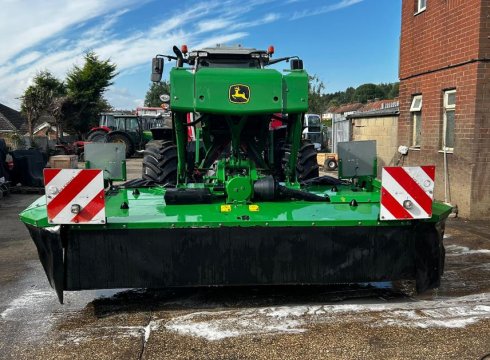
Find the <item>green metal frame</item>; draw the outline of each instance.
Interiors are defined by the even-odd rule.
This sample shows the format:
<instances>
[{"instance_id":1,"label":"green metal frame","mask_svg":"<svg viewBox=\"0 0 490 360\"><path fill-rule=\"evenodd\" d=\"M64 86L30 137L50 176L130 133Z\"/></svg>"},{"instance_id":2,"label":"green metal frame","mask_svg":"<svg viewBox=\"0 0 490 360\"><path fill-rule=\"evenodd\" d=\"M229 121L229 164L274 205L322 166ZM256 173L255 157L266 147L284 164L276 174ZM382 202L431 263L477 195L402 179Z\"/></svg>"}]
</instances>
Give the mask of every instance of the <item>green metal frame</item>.
<instances>
[{"instance_id":1,"label":"green metal frame","mask_svg":"<svg viewBox=\"0 0 490 360\"><path fill-rule=\"evenodd\" d=\"M310 227L315 226L409 226L419 222L436 223L447 218L451 211L451 207L439 202L433 202L433 218L425 220L397 221L380 221L379 216L379 183L376 179L373 183L373 191L353 189L348 185L339 185L337 191L332 191L331 187L317 186L307 189L312 193L330 196L330 203L298 201L255 202L235 201L231 203L218 199L210 204L181 205L177 206L167 205L163 202L165 188L141 188L137 193L130 189L123 189L106 195L106 209L107 223L103 225L70 225L70 227L83 230L101 230L139 228L154 228L239 227L261 226L265 227L298 226ZM44 195L20 214L22 222L39 227L51 227L47 220ZM204 184L189 184L190 187L202 187ZM128 204L128 209L120 209L123 203ZM351 206L351 200L356 200L358 206Z\"/></svg>"},{"instance_id":2,"label":"green metal frame","mask_svg":"<svg viewBox=\"0 0 490 360\"><path fill-rule=\"evenodd\" d=\"M262 177L269 175L274 167L274 134L268 129L273 112L288 114L288 127L286 145L290 150L289 158L285 171L285 186L297 189L299 185L296 178L296 163L301 141L304 114L307 110L308 98L308 74L303 70L295 70L282 74L278 71L270 69L241 69L203 68L195 72L184 68L172 68L170 73L171 87L171 106L173 113L173 121L178 158L177 173L177 188L185 188L194 186L189 183L188 156L187 152L188 136L187 112L200 113L200 125L195 127L196 137L194 167L201 173L207 173L211 164L215 163L217 154L224 151L229 151L229 157L217 161L215 176L204 176L204 186L209 188L214 195L223 195L223 189L228 203L241 202L250 202L253 196L253 183ZM245 104L232 102L230 89L237 85L249 87L249 98ZM206 155L201 159L201 145ZM243 155L243 147L247 149L248 157Z\"/></svg>"},{"instance_id":3,"label":"green metal frame","mask_svg":"<svg viewBox=\"0 0 490 360\"><path fill-rule=\"evenodd\" d=\"M276 134L268 128L273 113L279 112L287 116L287 128L285 146L289 152L282 185L294 189L302 189L296 178L296 164L301 142L304 115L308 105L308 74L303 70L295 70L284 73L269 69L232 69L208 68L196 71L178 67L170 71L173 126L178 158L177 171L177 187L183 189L207 189L214 196L211 204L167 205L164 200L165 189L158 187L136 191L122 189L106 194L106 207L107 221L106 225L72 225L81 229L201 227L242 226L390 226L411 225L412 221L379 221L380 183L375 177L377 164L373 162L373 175L356 178L352 183L335 186L311 186L302 190L329 199L329 203L278 199L270 202L256 202L254 195L254 182L269 175L274 167L274 146ZM189 112L199 115L199 121L195 121L195 148L194 169L202 175L202 180L198 183L191 181L188 166L188 131L187 116ZM47 227L45 202L43 197L32 205L21 214L22 221L40 227ZM249 86L249 99L244 103L232 102L230 89L235 83ZM437 222L449 215L450 207L436 202L433 206L434 216L425 222ZM339 161L339 174L342 179L342 162ZM211 173L209 167L212 163L215 167ZM215 155L224 152L225 156L218 157ZM205 155L201 156L202 147Z\"/></svg>"}]
</instances>

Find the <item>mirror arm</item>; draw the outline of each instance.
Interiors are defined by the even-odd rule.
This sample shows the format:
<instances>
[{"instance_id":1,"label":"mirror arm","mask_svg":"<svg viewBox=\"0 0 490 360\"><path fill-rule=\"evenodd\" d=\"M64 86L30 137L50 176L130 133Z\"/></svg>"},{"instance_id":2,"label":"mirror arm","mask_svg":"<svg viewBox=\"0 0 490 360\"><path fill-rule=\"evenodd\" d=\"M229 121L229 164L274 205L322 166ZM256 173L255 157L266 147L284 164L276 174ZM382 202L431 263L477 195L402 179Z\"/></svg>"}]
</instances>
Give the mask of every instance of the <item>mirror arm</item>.
<instances>
[{"instance_id":1,"label":"mirror arm","mask_svg":"<svg viewBox=\"0 0 490 360\"><path fill-rule=\"evenodd\" d=\"M167 55L157 54L156 57L159 58L165 58L169 61L173 60L177 60L177 57L169 55Z\"/></svg>"},{"instance_id":2,"label":"mirror arm","mask_svg":"<svg viewBox=\"0 0 490 360\"><path fill-rule=\"evenodd\" d=\"M293 56L289 57L285 57L276 59L270 61L265 65L271 65L284 61L289 62L289 60L294 59L298 59L299 61L299 57L297 56Z\"/></svg>"}]
</instances>

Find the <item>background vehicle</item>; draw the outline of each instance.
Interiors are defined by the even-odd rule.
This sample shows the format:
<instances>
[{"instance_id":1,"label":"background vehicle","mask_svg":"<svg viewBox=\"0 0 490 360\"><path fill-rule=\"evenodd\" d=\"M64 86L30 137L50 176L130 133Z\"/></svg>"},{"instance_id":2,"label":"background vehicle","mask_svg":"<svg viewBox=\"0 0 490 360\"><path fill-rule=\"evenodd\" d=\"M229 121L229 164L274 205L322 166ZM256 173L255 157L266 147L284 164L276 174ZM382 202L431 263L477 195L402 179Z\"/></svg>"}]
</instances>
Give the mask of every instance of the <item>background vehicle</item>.
<instances>
[{"instance_id":1,"label":"background vehicle","mask_svg":"<svg viewBox=\"0 0 490 360\"><path fill-rule=\"evenodd\" d=\"M303 137L309 141L314 144L316 150L319 151L324 148L325 141L324 137L323 128L321 121L320 115L314 114L304 114L304 124Z\"/></svg>"},{"instance_id":2,"label":"background vehicle","mask_svg":"<svg viewBox=\"0 0 490 360\"><path fill-rule=\"evenodd\" d=\"M83 161L84 151L85 142L83 141L76 141L72 143L68 143L60 140L55 146L54 153L56 155L77 155L79 160L79 161Z\"/></svg>"},{"instance_id":3,"label":"background vehicle","mask_svg":"<svg viewBox=\"0 0 490 360\"><path fill-rule=\"evenodd\" d=\"M92 142L113 142L124 143L126 146L126 157L130 157L137 151L144 149L145 144L152 139L151 129L161 127L165 124L165 120L170 123L169 113L164 111L158 112L153 110L150 112L143 108L138 108L138 115L118 113L102 113L100 116L100 122L98 127L92 129L87 136L87 141Z\"/></svg>"}]
</instances>

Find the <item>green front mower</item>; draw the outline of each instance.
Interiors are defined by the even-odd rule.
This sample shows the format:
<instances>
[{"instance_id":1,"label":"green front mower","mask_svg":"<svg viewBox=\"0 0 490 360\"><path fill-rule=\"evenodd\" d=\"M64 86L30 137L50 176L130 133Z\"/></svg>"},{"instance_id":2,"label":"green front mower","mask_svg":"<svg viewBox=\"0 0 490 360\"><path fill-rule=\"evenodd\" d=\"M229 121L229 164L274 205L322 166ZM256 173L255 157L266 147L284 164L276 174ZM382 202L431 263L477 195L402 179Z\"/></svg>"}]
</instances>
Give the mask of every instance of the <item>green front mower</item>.
<instances>
[{"instance_id":1,"label":"green front mower","mask_svg":"<svg viewBox=\"0 0 490 360\"><path fill-rule=\"evenodd\" d=\"M165 59L176 61L176 66L170 70L172 126L156 134L146 148L143 166L143 181L107 187L104 193L104 216L99 222L53 222L49 215L49 199L40 198L20 215L35 242L47 276L62 301L63 291L108 288L293 284L320 284L401 280L416 280L418 291L438 287L444 264L443 229L451 208L435 201L423 219L417 211L417 197L403 203L406 208L398 219L384 220L380 217L383 184L376 178L376 157L346 153L340 161L340 179L319 176L313 145L302 139L303 118L308 109L308 75L298 57L272 59L273 51L220 46L187 53L174 47L174 55L161 55L152 60L152 80L161 81ZM63 185L59 189L49 185L56 177L46 182L49 196L55 197L65 192ZM288 61L291 69L281 72L269 67L282 61ZM72 201L63 205L83 212L74 190Z\"/></svg>"}]
</instances>

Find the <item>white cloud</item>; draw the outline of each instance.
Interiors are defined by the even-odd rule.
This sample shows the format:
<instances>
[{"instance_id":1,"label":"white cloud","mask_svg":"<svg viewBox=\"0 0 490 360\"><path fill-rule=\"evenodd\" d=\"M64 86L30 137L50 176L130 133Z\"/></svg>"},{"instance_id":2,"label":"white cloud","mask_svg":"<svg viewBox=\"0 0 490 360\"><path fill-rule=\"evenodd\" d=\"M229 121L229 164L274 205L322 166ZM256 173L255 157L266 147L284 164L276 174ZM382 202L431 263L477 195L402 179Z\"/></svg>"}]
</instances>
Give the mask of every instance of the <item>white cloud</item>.
<instances>
[{"instance_id":1,"label":"white cloud","mask_svg":"<svg viewBox=\"0 0 490 360\"><path fill-rule=\"evenodd\" d=\"M363 0L342 0L334 4L326 5L317 8L311 9L306 9L302 11L295 12L291 18L291 20L295 20L306 17L318 15L339 10L343 9L362 2Z\"/></svg>"},{"instance_id":2,"label":"white cloud","mask_svg":"<svg viewBox=\"0 0 490 360\"><path fill-rule=\"evenodd\" d=\"M141 70L156 53L171 53L172 45L187 43L191 49L214 45L218 43L230 43L245 38L251 28L289 17L285 14L271 11L270 4L283 5L282 0L251 0L244 2L233 0L215 0L201 1L185 7L176 5L166 13L162 20L157 22L130 20L131 29L124 34L117 33L115 29L129 13L149 0L120 0L116 2L108 0L87 0L83 2L59 0L0 0L0 6L9 10L0 12L0 41L2 48L0 55L0 102L18 109L20 96L37 72L47 69L62 80L74 64L81 65L86 50L93 50L102 58L110 58L117 66L121 77ZM114 106L120 108L133 107L142 103L141 94L136 94L131 91L117 88L117 83L107 91L107 96ZM357 3L363 0L343 0L338 3L294 14L298 18L340 9Z\"/></svg>"},{"instance_id":3,"label":"white cloud","mask_svg":"<svg viewBox=\"0 0 490 360\"><path fill-rule=\"evenodd\" d=\"M206 32L210 31L217 30L229 27L232 23L231 21L223 19L215 19L211 20L205 20L198 23L197 26L199 32Z\"/></svg>"},{"instance_id":4,"label":"white cloud","mask_svg":"<svg viewBox=\"0 0 490 360\"><path fill-rule=\"evenodd\" d=\"M80 23L108 13L135 3L138 0L121 0L117 1L101 0L70 1L60 0L45 0L41 1L31 0L8 1L2 0L0 4L1 9L0 16L0 42L2 46L2 52L0 52L0 63L4 63L23 50L32 46Z\"/></svg>"}]
</instances>

